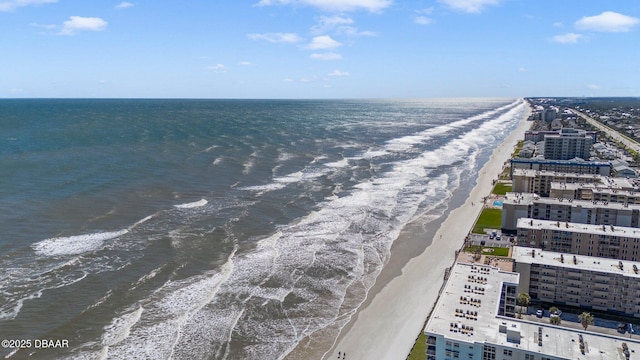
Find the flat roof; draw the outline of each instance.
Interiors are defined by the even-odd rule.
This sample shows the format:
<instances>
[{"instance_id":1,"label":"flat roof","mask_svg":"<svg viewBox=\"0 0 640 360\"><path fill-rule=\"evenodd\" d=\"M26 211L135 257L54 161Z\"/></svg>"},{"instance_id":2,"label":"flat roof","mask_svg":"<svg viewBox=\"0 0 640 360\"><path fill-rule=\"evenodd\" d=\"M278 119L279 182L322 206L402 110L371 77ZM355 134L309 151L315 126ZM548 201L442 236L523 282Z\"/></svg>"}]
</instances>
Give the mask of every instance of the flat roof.
<instances>
[{"instance_id":1,"label":"flat roof","mask_svg":"<svg viewBox=\"0 0 640 360\"><path fill-rule=\"evenodd\" d=\"M632 353L640 353L640 341L564 327L496 315L497 313L503 282L518 284L519 274L500 270L492 266L462 263L456 263L451 270L449 278L425 327L425 333L441 335L447 340L464 344L484 343L510 347L517 351L524 351L569 359L602 359L606 358L617 359L624 341ZM581 354L579 343L580 335L587 346L586 355ZM474 291L477 286L485 289L482 293L468 291L469 285ZM510 338L518 338L517 341L507 340L508 333ZM462 332L462 324L466 328ZM477 299L481 301L478 307ZM467 328L474 328L469 332Z\"/></svg>"},{"instance_id":2,"label":"flat roof","mask_svg":"<svg viewBox=\"0 0 640 360\"><path fill-rule=\"evenodd\" d=\"M640 204L629 204L614 202L609 202L586 200L569 199L545 197L541 197L535 194L529 193L520 193L508 192L505 196L503 204L520 204L527 205L537 203L556 205L556 204L563 205L568 205L574 207L578 207L594 209L606 208L620 210L640 210Z\"/></svg>"},{"instance_id":3,"label":"flat roof","mask_svg":"<svg viewBox=\"0 0 640 360\"><path fill-rule=\"evenodd\" d=\"M516 263L537 264L569 269L584 270L603 273L617 274L640 279L640 263L632 261L580 255L566 254L527 247L514 246L512 249L512 258ZM633 269L634 264L639 271L637 272ZM535 252L535 257L532 256L532 252ZM576 262L572 261L575 255ZM621 270L620 266L621 262L623 266Z\"/></svg>"},{"instance_id":4,"label":"flat roof","mask_svg":"<svg viewBox=\"0 0 640 360\"><path fill-rule=\"evenodd\" d=\"M593 179L605 183L605 177L601 175L597 174L568 173L548 170L525 169L519 168L514 168L513 171L514 176L523 176L532 177L543 176L564 177L568 177L584 179Z\"/></svg>"},{"instance_id":5,"label":"flat roof","mask_svg":"<svg viewBox=\"0 0 640 360\"><path fill-rule=\"evenodd\" d=\"M599 161L589 161L580 159L578 160L574 159L568 160L555 160L551 159L529 158L512 158L510 162L521 163L536 163L555 164L560 165L583 166L589 166L598 167L607 166L611 166L611 162Z\"/></svg>"},{"instance_id":6,"label":"flat roof","mask_svg":"<svg viewBox=\"0 0 640 360\"><path fill-rule=\"evenodd\" d=\"M541 220L529 218L519 218L517 222L517 227L525 229L543 229L547 230L590 234L622 237L640 239L640 229L638 228L627 227L607 225L597 225L555 221L549 220Z\"/></svg>"},{"instance_id":7,"label":"flat roof","mask_svg":"<svg viewBox=\"0 0 640 360\"><path fill-rule=\"evenodd\" d=\"M570 190L587 189L591 190L595 193L605 193L630 196L631 195L640 195L640 190L630 190L621 188L620 184L630 185L634 187L638 186L634 183L628 183L630 182L624 178L624 182L616 181L609 185L593 183L576 183L554 182L556 181L551 182L551 189L563 189Z\"/></svg>"}]
</instances>

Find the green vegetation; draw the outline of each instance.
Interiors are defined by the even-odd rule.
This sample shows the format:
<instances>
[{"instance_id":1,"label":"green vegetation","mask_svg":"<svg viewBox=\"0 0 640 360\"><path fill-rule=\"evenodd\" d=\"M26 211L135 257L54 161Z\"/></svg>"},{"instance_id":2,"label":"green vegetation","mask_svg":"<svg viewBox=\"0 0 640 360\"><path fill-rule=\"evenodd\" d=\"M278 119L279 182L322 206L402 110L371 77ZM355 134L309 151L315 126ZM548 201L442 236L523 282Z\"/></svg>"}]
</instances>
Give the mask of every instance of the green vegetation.
<instances>
[{"instance_id":1,"label":"green vegetation","mask_svg":"<svg viewBox=\"0 0 640 360\"><path fill-rule=\"evenodd\" d=\"M497 247L492 247L476 245L473 245L466 248L465 252L476 254L480 254L481 253L487 255L495 256L500 257L507 257L509 253L509 248Z\"/></svg>"},{"instance_id":2,"label":"green vegetation","mask_svg":"<svg viewBox=\"0 0 640 360\"><path fill-rule=\"evenodd\" d=\"M585 331L589 327L587 326L595 324L594 323L594 317L591 313L587 312L584 312L578 316L579 320Z\"/></svg>"},{"instance_id":3,"label":"green vegetation","mask_svg":"<svg viewBox=\"0 0 640 360\"><path fill-rule=\"evenodd\" d=\"M480 234L485 234L485 229L500 229L501 225L502 217L502 209L484 209L480 215L472 231L473 233Z\"/></svg>"},{"instance_id":4,"label":"green vegetation","mask_svg":"<svg viewBox=\"0 0 640 360\"><path fill-rule=\"evenodd\" d=\"M510 166L506 166L503 170L499 177L500 180L509 180L510 178L511 168Z\"/></svg>"},{"instance_id":5,"label":"green vegetation","mask_svg":"<svg viewBox=\"0 0 640 360\"><path fill-rule=\"evenodd\" d=\"M549 320L550 324L555 325L560 325L561 323L561 318L558 316L551 316Z\"/></svg>"},{"instance_id":6,"label":"green vegetation","mask_svg":"<svg viewBox=\"0 0 640 360\"><path fill-rule=\"evenodd\" d=\"M512 190L512 186L508 184L502 183L496 183L492 191L493 194L500 195L506 195L506 193L511 191Z\"/></svg>"},{"instance_id":7,"label":"green vegetation","mask_svg":"<svg viewBox=\"0 0 640 360\"><path fill-rule=\"evenodd\" d=\"M518 295L516 302L517 300L517 305L522 306L529 306L530 302L531 302L531 298L529 294L524 292L519 294Z\"/></svg>"},{"instance_id":8,"label":"green vegetation","mask_svg":"<svg viewBox=\"0 0 640 360\"><path fill-rule=\"evenodd\" d=\"M524 141L525 140L520 140L516 145L515 149L512 156L514 158L518 157L519 154L523 147Z\"/></svg>"},{"instance_id":9,"label":"green vegetation","mask_svg":"<svg viewBox=\"0 0 640 360\"><path fill-rule=\"evenodd\" d=\"M407 359L408 360L426 360L426 337L423 331L421 331Z\"/></svg>"}]
</instances>

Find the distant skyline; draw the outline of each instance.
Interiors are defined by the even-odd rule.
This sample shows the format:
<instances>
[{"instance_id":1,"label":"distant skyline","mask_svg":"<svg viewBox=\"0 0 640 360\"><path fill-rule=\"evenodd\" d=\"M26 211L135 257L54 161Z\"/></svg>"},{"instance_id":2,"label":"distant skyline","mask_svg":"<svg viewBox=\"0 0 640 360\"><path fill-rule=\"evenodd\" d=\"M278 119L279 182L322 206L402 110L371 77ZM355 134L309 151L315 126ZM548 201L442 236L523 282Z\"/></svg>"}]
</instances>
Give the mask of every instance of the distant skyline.
<instances>
[{"instance_id":1,"label":"distant skyline","mask_svg":"<svg viewBox=\"0 0 640 360\"><path fill-rule=\"evenodd\" d=\"M0 0L0 26L2 50L0 57L0 98L379 98L595 96L640 96L640 1L464 0L334 0L160 1Z\"/></svg>"}]
</instances>

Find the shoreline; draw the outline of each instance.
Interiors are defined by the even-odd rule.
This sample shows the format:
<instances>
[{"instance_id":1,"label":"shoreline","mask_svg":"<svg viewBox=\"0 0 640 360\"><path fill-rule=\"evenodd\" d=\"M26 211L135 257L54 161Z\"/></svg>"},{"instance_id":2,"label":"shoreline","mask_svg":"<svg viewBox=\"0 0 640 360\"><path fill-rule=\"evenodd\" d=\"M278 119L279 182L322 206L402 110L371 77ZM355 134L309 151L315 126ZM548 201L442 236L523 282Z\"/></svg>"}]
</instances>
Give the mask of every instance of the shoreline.
<instances>
[{"instance_id":1,"label":"shoreline","mask_svg":"<svg viewBox=\"0 0 640 360\"><path fill-rule=\"evenodd\" d=\"M472 206L472 203L482 204L482 198L490 194L493 184L506 161L511 158L513 148L531 126L527 119L531 110L528 106L517 127L494 150L485 164L479 171L479 176L468 197L444 219L423 252L405 263L401 261L394 261L394 254L398 255L402 243L392 246L392 254L388 263L379 275L375 285L370 290L367 298L350 321L342 330L331 349L324 355L324 359L338 358L338 352L348 354L350 359L378 358L389 359L405 359L411 351L415 341L438 298L439 291L444 283L444 271L453 264L455 252L459 250L481 211L483 206ZM438 269L431 272L425 269Z\"/></svg>"}]
</instances>

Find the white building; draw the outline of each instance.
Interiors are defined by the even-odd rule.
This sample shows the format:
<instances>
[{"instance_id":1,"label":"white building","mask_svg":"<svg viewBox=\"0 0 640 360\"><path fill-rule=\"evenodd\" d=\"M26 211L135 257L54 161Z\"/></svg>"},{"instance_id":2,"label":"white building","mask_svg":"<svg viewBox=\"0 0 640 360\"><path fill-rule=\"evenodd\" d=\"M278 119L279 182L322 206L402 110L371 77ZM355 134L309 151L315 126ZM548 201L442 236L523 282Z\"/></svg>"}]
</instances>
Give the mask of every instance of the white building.
<instances>
[{"instance_id":1,"label":"white building","mask_svg":"<svg viewBox=\"0 0 640 360\"><path fill-rule=\"evenodd\" d=\"M577 330L566 327L549 325L548 321L532 321L515 319L512 310L515 304L516 291L519 281L519 274L484 265L457 263L452 269L448 280L424 329L427 340L427 360L462 359L497 360L615 359L619 359L626 347L628 353L640 353L640 343L634 340L588 331Z\"/></svg>"},{"instance_id":2,"label":"white building","mask_svg":"<svg viewBox=\"0 0 640 360\"><path fill-rule=\"evenodd\" d=\"M515 271L520 274L519 293L526 292L535 300L561 305L566 305L615 313L619 315L640 317L640 278L639 269L640 263L595 257L559 253L524 247L513 247L512 256L515 262Z\"/></svg>"},{"instance_id":3,"label":"white building","mask_svg":"<svg viewBox=\"0 0 640 360\"><path fill-rule=\"evenodd\" d=\"M577 129L563 128L558 135L550 134L544 136L544 153L545 159L566 160L576 158L580 158L586 160L590 159L590 152L593 141L592 137L587 135L586 131Z\"/></svg>"},{"instance_id":4,"label":"white building","mask_svg":"<svg viewBox=\"0 0 640 360\"><path fill-rule=\"evenodd\" d=\"M502 207L502 232L515 233L517 229L517 220L521 218L529 218L554 221L601 225L610 225L628 227L640 227L640 204L630 204L611 202L567 199L563 198L541 197L536 194L528 193L510 193L506 194Z\"/></svg>"}]
</instances>

